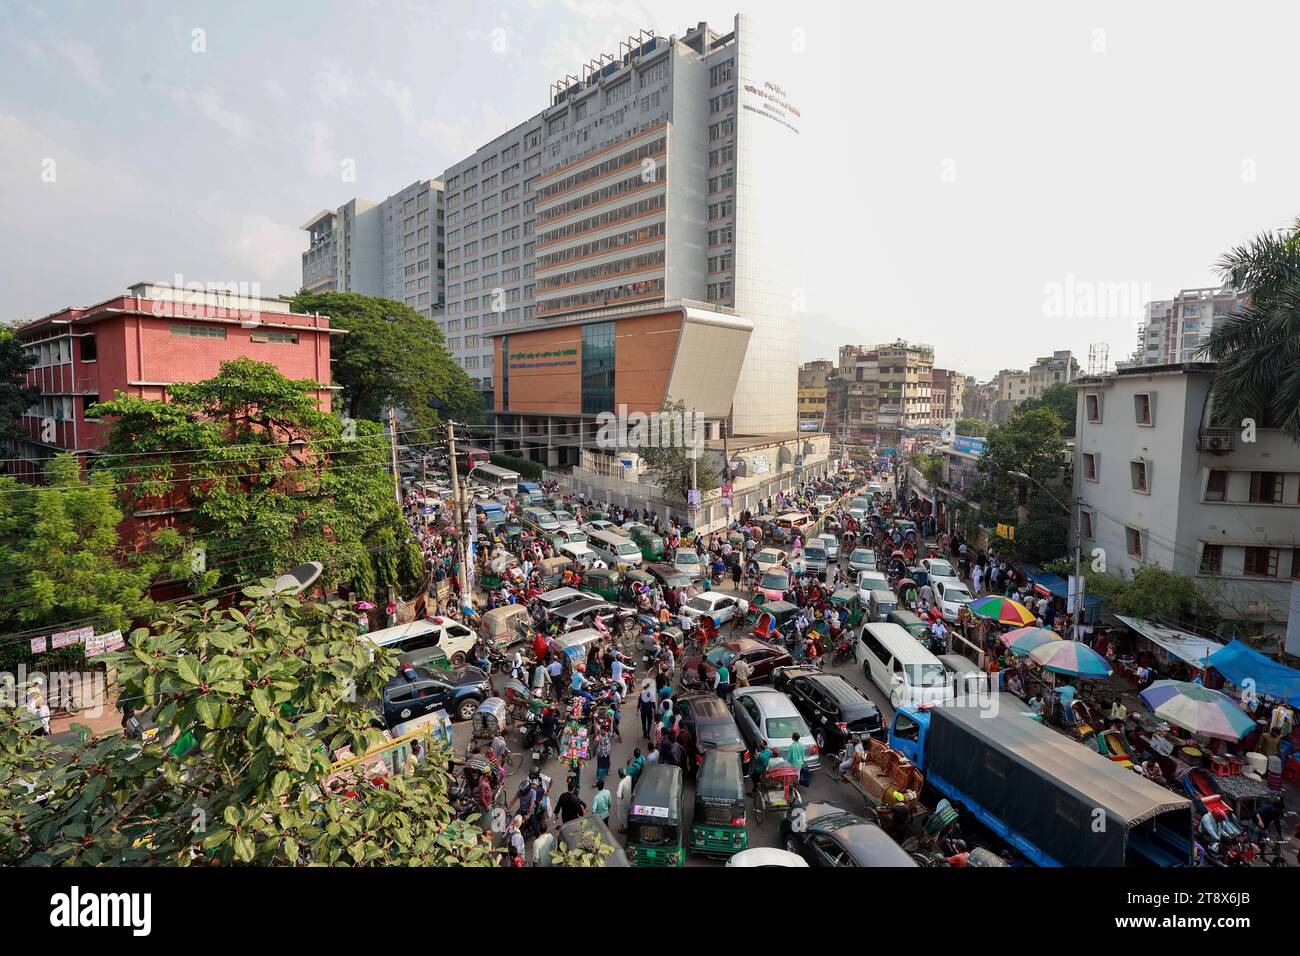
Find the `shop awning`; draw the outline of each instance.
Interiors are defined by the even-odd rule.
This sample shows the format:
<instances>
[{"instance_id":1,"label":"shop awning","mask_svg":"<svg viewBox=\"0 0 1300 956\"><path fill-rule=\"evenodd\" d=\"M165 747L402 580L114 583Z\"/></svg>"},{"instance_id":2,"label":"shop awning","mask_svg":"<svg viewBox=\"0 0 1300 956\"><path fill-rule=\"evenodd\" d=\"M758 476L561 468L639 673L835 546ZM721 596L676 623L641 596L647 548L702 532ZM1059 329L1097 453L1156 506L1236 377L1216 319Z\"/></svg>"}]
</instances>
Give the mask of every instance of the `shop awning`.
<instances>
[{"instance_id":1,"label":"shop awning","mask_svg":"<svg viewBox=\"0 0 1300 956\"><path fill-rule=\"evenodd\" d=\"M1294 706L1300 706L1300 671L1282 665L1237 640L1209 655L1209 663L1229 681L1240 687L1251 686L1256 694L1283 700ZM1245 681L1254 681L1250 686Z\"/></svg>"},{"instance_id":2,"label":"shop awning","mask_svg":"<svg viewBox=\"0 0 1300 956\"><path fill-rule=\"evenodd\" d=\"M1021 570L1027 576L1037 593L1043 596L1054 596L1064 601L1068 599L1068 580L1054 573L1038 570L1029 565L1022 565ZM1084 603L1085 610L1100 607L1101 601L1096 596L1085 594Z\"/></svg>"},{"instance_id":3,"label":"shop awning","mask_svg":"<svg viewBox=\"0 0 1300 956\"><path fill-rule=\"evenodd\" d=\"M1148 640L1164 649L1171 655L1197 668L1203 667L1207 657L1225 648L1221 642L1182 630L1164 626L1143 619L1121 615L1115 615L1118 620Z\"/></svg>"}]
</instances>

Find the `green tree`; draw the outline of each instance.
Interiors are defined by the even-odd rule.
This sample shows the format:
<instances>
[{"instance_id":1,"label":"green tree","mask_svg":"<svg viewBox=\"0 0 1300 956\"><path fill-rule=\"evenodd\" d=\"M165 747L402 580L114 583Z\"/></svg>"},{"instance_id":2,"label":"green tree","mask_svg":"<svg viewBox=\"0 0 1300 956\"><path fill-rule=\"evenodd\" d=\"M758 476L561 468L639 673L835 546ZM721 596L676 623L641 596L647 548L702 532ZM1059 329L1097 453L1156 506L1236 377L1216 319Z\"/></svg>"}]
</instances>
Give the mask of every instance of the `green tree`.
<instances>
[{"instance_id":1,"label":"green tree","mask_svg":"<svg viewBox=\"0 0 1300 956\"><path fill-rule=\"evenodd\" d=\"M1040 398L1026 400L1016 409L1016 413L1026 412L1041 408L1049 409L1063 421L1062 434L1065 438L1074 436L1077 405L1075 389L1067 383L1057 382L1047 387Z\"/></svg>"},{"instance_id":2,"label":"green tree","mask_svg":"<svg viewBox=\"0 0 1300 956\"><path fill-rule=\"evenodd\" d=\"M142 710L156 708L157 738L143 743L111 735L63 745L34 735L21 710L9 706L0 716L0 862L23 865L492 865L497 857L477 828L456 820L448 798L448 750L434 746L409 774L389 774L385 786L371 784L371 773L336 774L335 757L342 747L361 755L386 739L371 727L372 701L396 670L396 657L359 639L354 617L338 603L319 604L273 595L267 582L246 590L238 606L221 610L215 600L172 608L150 627L132 631L125 651L107 656L118 674L122 695Z\"/></svg>"},{"instance_id":3,"label":"green tree","mask_svg":"<svg viewBox=\"0 0 1300 956\"><path fill-rule=\"evenodd\" d=\"M0 478L0 578L6 585L7 624L25 629L78 621L102 631L125 628L150 609L149 587L162 576L187 577L188 564L181 559L187 549L182 534L170 529L152 536L153 548L139 552L119 540L118 528L124 519L109 472L84 476L74 454L66 453L52 458L45 467L45 485L24 485L10 478Z\"/></svg>"},{"instance_id":4,"label":"green tree","mask_svg":"<svg viewBox=\"0 0 1300 956\"><path fill-rule=\"evenodd\" d=\"M367 597L395 577L388 560L410 546L412 538L395 500L388 445L376 423L363 420L347 423L318 409L316 382L288 380L272 365L243 358L223 363L215 379L171 385L167 403L119 394L114 400L95 406L94 413L109 420L104 450L118 457L103 459L136 507L179 507L208 568L219 570L222 581L240 582L280 573L307 561L321 561L327 569L322 582L330 586L347 582Z\"/></svg>"},{"instance_id":5,"label":"green tree","mask_svg":"<svg viewBox=\"0 0 1300 956\"><path fill-rule=\"evenodd\" d=\"M302 291L292 300L295 312L329 315L332 327L346 330L348 334L331 340L332 380L343 389L344 407L349 418L378 420L386 407L394 406L406 414L411 428L424 429L437 425L439 409L446 417L463 421L479 421L483 416L481 393L445 348L444 336L436 324L404 304L385 298L335 292L313 293Z\"/></svg>"},{"instance_id":6,"label":"green tree","mask_svg":"<svg viewBox=\"0 0 1300 956\"><path fill-rule=\"evenodd\" d=\"M1192 624L1212 630L1220 624L1219 601L1214 588L1200 583L1190 576L1174 572L1154 564L1143 564L1127 576L1095 572L1085 562L1086 593L1099 598L1107 612L1163 621L1181 626ZM1062 559L1047 568L1063 575L1074 573L1073 559Z\"/></svg>"},{"instance_id":7,"label":"green tree","mask_svg":"<svg viewBox=\"0 0 1300 956\"><path fill-rule=\"evenodd\" d=\"M1217 267L1221 277L1231 286L1246 293L1245 309L1216 325L1200 350L1201 356L1218 363L1211 388L1215 423L1238 428L1246 417L1281 428L1293 441L1300 441L1300 218L1289 229L1265 233L1223 255Z\"/></svg>"},{"instance_id":8,"label":"green tree","mask_svg":"<svg viewBox=\"0 0 1300 956\"><path fill-rule=\"evenodd\" d=\"M691 442L691 414L684 402L667 399L659 412L661 422L687 422L687 427L680 429L681 435L671 434L669 429L659 427L657 440L652 443L648 437L636 449L654 480L667 497L686 500L688 490L692 488L692 468L695 473L695 486L702 494L718 487L721 480L721 470L715 459ZM672 444L665 439L682 437L682 442Z\"/></svg>"},{"instance_id":9,"label":"green tree","mask_svg":"<svg viewBox=\"0 0 1300 956\"><path fill-rule=\"evenodd\" d=\"M0 330L0 444L7 447L12 440L25 434L19 425L19 417L39 398L40 390L26 385L26 372L36 364L36 359L24 351L19 340L10 331Z\"/></svg>"},{"instance_id":10,"label":"green tree","mask_svg":"<svg viewBox=\"0 0 1300 956\"><path fill-rule=\"evenodd\" d=\"M982 437L986 435L989 427L987 423L979 419L967 418L961 418L956 420L954 427L955 434L960 436L973 437Z\"/></svg>"},{"instance_id":11,"label":"green tree","mask_svg":"<svg viewBox=\"0 0 1300 956\"><path fill-rule=\"evenodd\" d=\"M1061 487L1066 448L1061 433L1063 421L1048 408L1033 408L1016 414L1009 420L990 430L985 443L985 450L978 463L973 495L980 504L980 524L989 529L1000 523L1015 526L1018 532L1014 541L998 540L999 552L1010 557L1030 559L1031 548L1036 560L1042 558L1049 541L1057 536L1057 529L1032 530L1026 538L1026 523L1021 520L1021 507L1026 504L1033 520L1046 521L1050 507L1065 513L1041 488L1047 488L1064 501L1069 492ZM1064 546L1064 536L1061 532L1055 554ZM1016 471L1029 475L1028 481L1017 476Z\"/></svg>"}]
</instances>

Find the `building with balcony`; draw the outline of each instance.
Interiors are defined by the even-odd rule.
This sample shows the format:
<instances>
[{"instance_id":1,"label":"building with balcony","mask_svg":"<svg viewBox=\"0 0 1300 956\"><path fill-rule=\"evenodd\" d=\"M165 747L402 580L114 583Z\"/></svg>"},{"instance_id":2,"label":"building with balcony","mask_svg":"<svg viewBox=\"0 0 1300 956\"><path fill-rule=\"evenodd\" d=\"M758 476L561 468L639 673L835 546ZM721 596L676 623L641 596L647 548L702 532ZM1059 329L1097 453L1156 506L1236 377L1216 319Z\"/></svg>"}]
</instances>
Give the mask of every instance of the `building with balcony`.
<instances>
[{"instance_id":1,"label":"building with balcony","mask_svg":"<svg viewBox=\"0 0 1300 956\"><path fill-rule=\"evenodd\" d=\"M1145 305L1143 322L1139 329L1137 349L1123 366L1189 363L1199 360L1198 351L1215 327L1225 319L1242 311L1245 305L1245 294L1230 287L1184 288L1172 300L1153 300Z\"/></svg>"},{"instance_id":2,"label":"building with balcony","mask_svg":"<svg viewBox=\"0 0 1300 956\"><path fill-rule=\"evenodd\" d=\"M321 409L330 409L330 338L345 333L331 328L328 316L293 314L287 301L218 291L193 291L144 281L131 286L127 293L88 307L70 307L19 327L13 332L38 364L27 372L27 384L40 388L40 398L20 419L26 435L11 450L10 474L33 479L43 471L45 461L63 451L93 455L103 443L103 423L86 411L101 400L111 400L117 392L164 401L172 383L205 380L218 374L220 362L243 356L274 364L287 378L317 382Z\"/></svg>"},{"instance_id":3,"label":"building with balcony","mask_svg":"<svg viewBox=\"0 0 1300 956\"><path fill-rule=\"evenodd\" d=\"M1148 562L1195 578L1215 594L1223 617L1240 622L1247 633L1285 630L1295 580L1300 579L1300 446L1262 420L1256 431L1215 427L1209 393L1214 367L1213 363L1176 363L1125 368L1104 376L1080 378L1075 384L1078 398L1073 488L1082 501L1081 530L1085 554L1101 548L1108 573L1125 574Z\"/></svg>"}]
</instances>

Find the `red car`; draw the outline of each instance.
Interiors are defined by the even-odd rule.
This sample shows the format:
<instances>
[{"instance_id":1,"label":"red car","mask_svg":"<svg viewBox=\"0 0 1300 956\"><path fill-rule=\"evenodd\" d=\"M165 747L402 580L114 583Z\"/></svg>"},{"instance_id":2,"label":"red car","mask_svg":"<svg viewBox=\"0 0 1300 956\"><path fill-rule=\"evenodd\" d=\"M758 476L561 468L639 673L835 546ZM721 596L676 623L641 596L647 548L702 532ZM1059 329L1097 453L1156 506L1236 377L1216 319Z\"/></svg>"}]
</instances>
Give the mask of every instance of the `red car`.
<instances>
[{"instance_id":1,"label":"red car","mask_svg":"<svg viewBox=\"0 0 1300 956\"><path fill-rule=\"evenodd\" d=\"M742 657L748 662L750 670L749 679L751 684L769 680L774 669L792 664L789 652L777 645L751 638L740 638L715 645L708 650L703 659L696 655L686 659L683 667L687 671L698 670L702 679L708 682L715 668L724 663L732 675L732 683L735 681L734 668L735 662Z\"/></svg>"}]
</instances>

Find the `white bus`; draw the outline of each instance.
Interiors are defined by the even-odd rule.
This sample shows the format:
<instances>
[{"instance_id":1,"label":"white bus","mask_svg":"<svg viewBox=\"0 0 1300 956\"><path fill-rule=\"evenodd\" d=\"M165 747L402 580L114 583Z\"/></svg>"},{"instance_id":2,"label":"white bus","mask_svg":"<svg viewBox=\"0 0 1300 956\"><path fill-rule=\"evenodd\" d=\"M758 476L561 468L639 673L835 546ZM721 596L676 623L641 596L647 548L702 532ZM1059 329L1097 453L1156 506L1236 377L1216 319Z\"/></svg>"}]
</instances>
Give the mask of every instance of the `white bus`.
<instances>
[{"instance_id":1,"label":"white bus","mask_svg":"<svg viewBox=\"0 0 1300 956\"><path fill-rule=\"evenodd\" d=\"M520 475L516 472L490 464L480 464L470 471L467 479L488 487L496 493L513 496L521 479Z\"/></svg>"}]
</instances>

